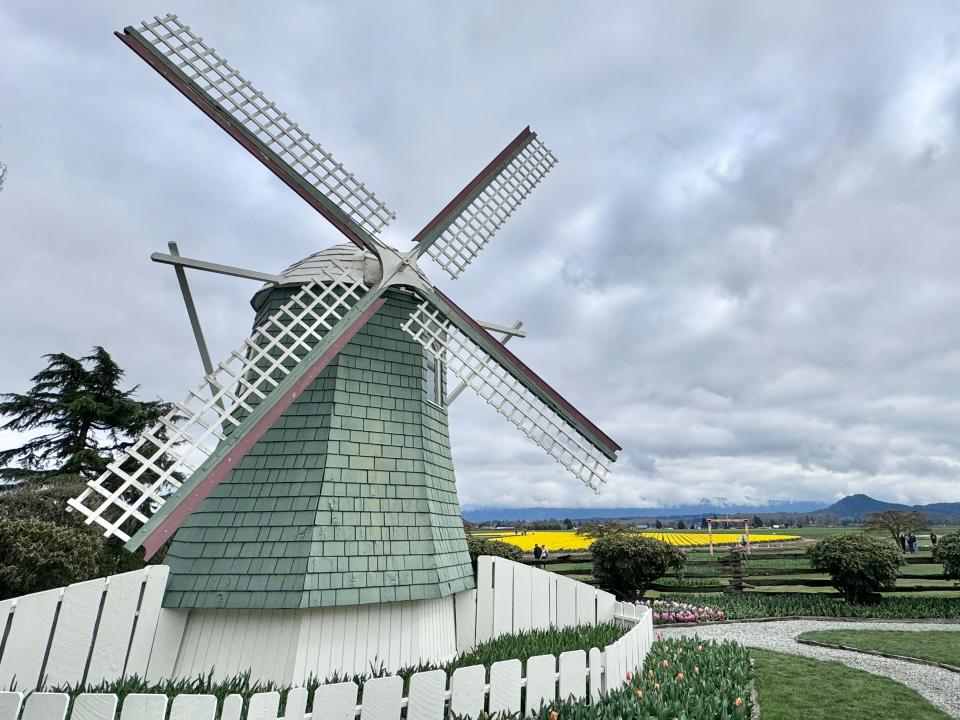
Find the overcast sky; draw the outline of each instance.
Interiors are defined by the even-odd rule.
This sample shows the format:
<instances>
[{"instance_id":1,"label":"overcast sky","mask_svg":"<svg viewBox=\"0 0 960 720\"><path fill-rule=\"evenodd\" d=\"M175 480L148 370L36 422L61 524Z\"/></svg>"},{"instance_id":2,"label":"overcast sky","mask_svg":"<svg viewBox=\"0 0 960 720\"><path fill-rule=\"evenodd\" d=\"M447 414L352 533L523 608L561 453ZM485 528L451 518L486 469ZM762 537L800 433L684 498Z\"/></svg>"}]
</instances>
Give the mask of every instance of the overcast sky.
<instances>
[{"instance_id":1,"label":"overcast sky","mask_svg":"<svg viewBox=\"0 0 960 720\"><path fill-rule=\"evenodd\" d=\"M450 410L451 431L461 502L470 506L656 506L711 500L750 503L792 499L829 501L856 491L899 502L960 501L960 5L946 2L639 2L317 3L189 2L170 7L142 2L53 3L7 0L0 7L0 159L10 167L0 199L0 391L23 391L49 351L80 355L100 343L113 354L143 398L179 399L202 373L173 272L147 259L175 239L184 254L274 272L311 253L341 241L343 237L111 35L154 14L175 12L390 205L400 216L385 238L406 250L410 237L522 128L529 123L560 159L557 167L456 283L426 260L431 279L476 317L508 324L522 318L531 336L510 344L516 353L625 448L607 486L595 496L477 398L465 395ZM193 273L191 283L214 356L224 355L250 331L252 282ZM18 441L0 433L0 448Z\"/></svg>"}]
</instances>

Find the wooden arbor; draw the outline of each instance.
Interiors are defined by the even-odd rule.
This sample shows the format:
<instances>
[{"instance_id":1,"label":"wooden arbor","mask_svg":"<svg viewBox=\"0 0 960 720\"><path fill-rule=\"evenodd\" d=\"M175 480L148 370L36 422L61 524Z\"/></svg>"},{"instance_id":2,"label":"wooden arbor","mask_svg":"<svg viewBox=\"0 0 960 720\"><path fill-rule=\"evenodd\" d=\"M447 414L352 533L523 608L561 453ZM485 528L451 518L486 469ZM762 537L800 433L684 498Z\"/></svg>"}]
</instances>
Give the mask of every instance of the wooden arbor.
<instances>
[{"instance_id":1,"label":"wooden arbor","mask_svg":"<svg viewBox=\"0 0 960 720\"><path fill-rule=\"evenodd\" d=\"M709 542L710 554L714 555L713 532L713 523L717 522L734 523L743 523L744 535L746 539L746 546L749 551L750 546L749 527L749 521L744 518L707 518L707 525Z\"/></svg>"}]
</instances>

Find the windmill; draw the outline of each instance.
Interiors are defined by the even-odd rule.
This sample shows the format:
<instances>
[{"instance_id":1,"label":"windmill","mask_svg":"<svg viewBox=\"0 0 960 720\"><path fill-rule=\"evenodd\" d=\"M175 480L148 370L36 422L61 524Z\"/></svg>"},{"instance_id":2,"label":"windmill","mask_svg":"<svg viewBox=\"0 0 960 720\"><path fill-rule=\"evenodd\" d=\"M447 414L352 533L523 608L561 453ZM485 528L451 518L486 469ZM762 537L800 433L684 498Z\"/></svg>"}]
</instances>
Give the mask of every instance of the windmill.
<instances>
[{"instance_id":1,"label":"windmill","mask_svg":"<svg viewBox=\"0 0 960 720\"><path fill-rule=\"evenodd\" d=\"M620 447L490 334L522 335L518 324L511 328L478 323L429 280L417 263L426 254L456 280L556 162L536 134L526 127L415 236L410 250L395 250L378 237L395 215L321 146L175 16L167 14L115 35L324 217L350 241L310 256L276 275L180 257L176 247L152 258L175 266L204 363L204 380L69 504L132 551L142 546L148 558L173 537L166 559L171 573L164 605L171 608L307 608L438 598L474 585L459 513L444 404L446 370L461 380L451 399L467 386L594 491L604 482ZM251 302L257 314L254 333L217 365L210 363L183 270L209 271L264 281Z\"/></svg>"}]
</instances>

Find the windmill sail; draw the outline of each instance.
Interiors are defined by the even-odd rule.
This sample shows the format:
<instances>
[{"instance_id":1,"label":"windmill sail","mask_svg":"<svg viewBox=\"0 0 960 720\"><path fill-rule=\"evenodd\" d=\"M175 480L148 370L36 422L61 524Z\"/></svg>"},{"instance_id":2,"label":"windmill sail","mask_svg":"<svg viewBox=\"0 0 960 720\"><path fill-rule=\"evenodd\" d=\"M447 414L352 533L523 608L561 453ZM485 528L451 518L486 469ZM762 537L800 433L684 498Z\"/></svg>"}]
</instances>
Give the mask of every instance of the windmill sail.
<instances>
[{"instance_id":1,"label":"windmill sail","mask_svg":"<svg viewBox=\"0 0 960 720\"><path fill-rule=\"evenodd\" d=\"M360 247L369 246L368 235L375 236L396 217L394 213L311 137L219 55L175 16L170 14L145 22L138 28L127 27L119 37L268 167Z\"/></svg>"},{"instance_id":2,"label":"windmill sail","mask_svg":"<svg viewBox=\"0 0 960 720\"><path fill-rule=\"evenodd\" d=\"M550 151L528 127L523 131L436 216L413 240L419 244L420 251L428 254L455 280L478 255L495 234L556 163L556 159Z\"/></svg>"},{"instance_id":3,"label":"windmill sail","mask_svg":"<svg viewBox=\"0 0 960 720\"><path fill-rule=\"evenodd\" d=\"M408 334L422 344L426 350L438 356L455 375L483 399L535 442L561 465L595 491L604 483L620 447L611 441L564 401L565 407L545 401L543 393L534 392L530 382L515 368L510 368L472 339L463 324L453 322L455 314L447 315L429 301L423 301L403 325ZM491 337L487 336L488 341L505 349ZM589 424L585 429L579 420ZM456 313L463 312L453 306Z\"/></svg>"},{"instance_id":4,"label":"windmill sail","mask_svg":"<svg viewBox=\"0 0 960 720\"><path fill-rule=\"evenodd\" d=\"M88 523L98 523L107 537L116 536L126 541L181 485L181 480L193 474L247 417L350 310L367 291L362 282L335 264L334 271L305 285L286 303L265 321L209 375L164 417L116 460L77 497L68 501L70 507L80 512Z\"/></svg>"}]
</instances>

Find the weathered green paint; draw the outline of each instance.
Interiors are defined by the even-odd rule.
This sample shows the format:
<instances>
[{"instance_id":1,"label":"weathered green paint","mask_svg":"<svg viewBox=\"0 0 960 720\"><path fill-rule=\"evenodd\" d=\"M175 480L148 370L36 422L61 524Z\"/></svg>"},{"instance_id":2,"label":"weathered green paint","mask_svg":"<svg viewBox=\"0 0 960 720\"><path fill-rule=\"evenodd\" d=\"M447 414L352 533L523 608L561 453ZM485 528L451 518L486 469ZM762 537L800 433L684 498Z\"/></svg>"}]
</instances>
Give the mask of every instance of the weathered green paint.
<instances>
[{"instance_id":1,"label":"weathered green paint","mask_svg":"<svg viewBox=\"0 0 960 720\"><path fill-rule=\"evenodd\" d=\"M417 304L408 293L390 289L385 306L368 323L180 528L166 557L172 574L164 603L166 607L301 608L435 598L473 587L473 576L463 531L450 451L446 411L426 401L425 391L426 365L422 347L402 332L401 323ZM277 309L294 290L285 287L272 290L259 313L261 318Z\"/></svg>"},{"instance_id":2,"label":"weathered green paint","mask_svg":"<svg viewBox=\"0 0 960 720\"><path fill-rule=\"evenodd\" d=\"M377 290L364 295L324 337L279 383L267 397L265 402L259 404L227 438L219 444L215 451L184 483L174 496L168 499L125 545L128 550L135 551L162 521L168 517L189 494L193 489L197 487L222 458L232 451L245 432L263 417L274 403L308 371L313 361L320 357L382 293ZM285 301L295 293L288 292L283 296ZM262 315L257 318L257 324L267 317ZM273 307L271 312L278 310L281 303Z\"/></svg>"}]
</instances>

